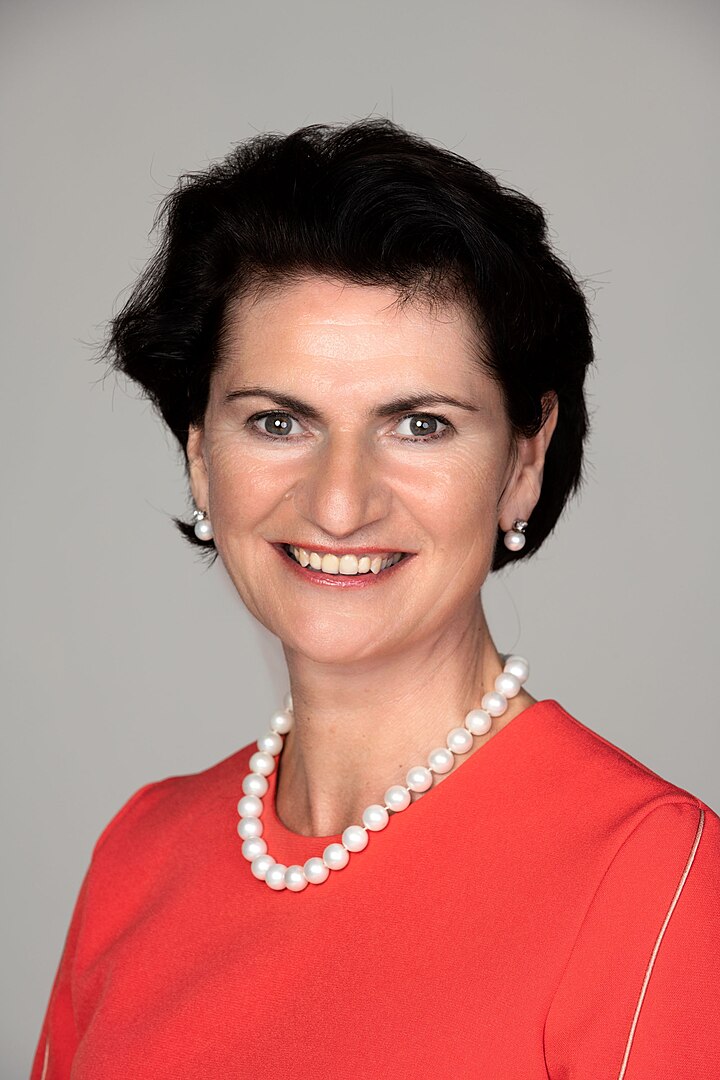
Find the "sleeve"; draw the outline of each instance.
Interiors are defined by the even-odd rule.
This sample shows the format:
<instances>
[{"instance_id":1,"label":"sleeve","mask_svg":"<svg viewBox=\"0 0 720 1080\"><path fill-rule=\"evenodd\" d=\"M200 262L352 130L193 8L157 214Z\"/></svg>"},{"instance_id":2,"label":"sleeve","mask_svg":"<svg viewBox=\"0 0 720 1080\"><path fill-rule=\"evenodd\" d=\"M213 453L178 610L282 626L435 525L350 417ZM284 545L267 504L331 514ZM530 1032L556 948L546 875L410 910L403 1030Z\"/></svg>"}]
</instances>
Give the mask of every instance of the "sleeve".
<instances>
[{"instance_id":1,"label":"sleeve","mask_svg":"<svg viewBox=\"0 0 720 1080\"><path fill-rule=\"evenodd\" d=\"M656 806L642 819L622 845L602 879L585 916L546 1019L544 1038L547 1071L550 1080L587 1080L588 1076L616 1080L720 1080L720 817L699 801L672 801Z\"/></svg>"},{"instance_id":2,"label":"sleeve","mask_svg":"<svg viewBox=\"0 0 720 1080\"><path fill-rule=\"evenodd\" d=\"M60 962L52 988L31 1070L30 1080L64 1080L69 1077L78 1041L72 999L72 973L78 937L84 915L89 869L82 883L72 916Z\"/></svg>"},{"instance_id":3,"label":"sleeve","mask_svg":"<svg viewBox=\"0 0 720 1080\"><path fill-rule=\"evenodd\" d=\"M108 836L131 809L150 792L161 791L165 782L161 781L148 784L137 790L126 802L105 827L95 843L91 860L78 894L60 961L50 995L33 1062L30 1080L68 1080L81 1035L77 1028L73 994L75 963L82 927L86 917L89 900L90 884L94 862L101 847Z\"/></svg>"}]
</instances>

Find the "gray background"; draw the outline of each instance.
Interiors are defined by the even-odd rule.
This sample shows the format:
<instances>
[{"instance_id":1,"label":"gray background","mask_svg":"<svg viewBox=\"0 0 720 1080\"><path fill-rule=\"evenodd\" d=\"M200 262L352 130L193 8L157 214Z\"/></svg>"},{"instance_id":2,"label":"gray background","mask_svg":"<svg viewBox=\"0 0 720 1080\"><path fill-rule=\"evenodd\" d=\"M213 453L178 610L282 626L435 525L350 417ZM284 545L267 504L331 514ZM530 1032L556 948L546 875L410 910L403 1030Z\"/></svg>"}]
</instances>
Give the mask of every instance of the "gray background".
<instances>
[{"instance_id":1,"label":"gray background","mask_svg":"<svg viewBox=\"0 0 720 1080\"><path fill-rule=\"evenodd\" d=\"M174 533L168 516L188 508L179 455L148 405L93 362L93 345L152 248L147 236L155 206L183 170L201 168L255 131L289 131L305 123L384 115L472 159L546 207L556 248L589 284L597 330L597 369L587 385L593 424L586 486L538 557L485 585L486 610L498 649L528 656L534 697L555 697L577 718L720 811L718 713L710 678L718 655L717 497L717 193L718 15L709 3L471 2L282 2L43 2L27 0L2 7L2 358L3 514L2 725L4 840L2 1078L26 1077L78 887L99 831L135 789L150 780L203 768L257 737L287 687L280 645L244 610L220 564L208 572Z\"/></svg>"}]
</instances>

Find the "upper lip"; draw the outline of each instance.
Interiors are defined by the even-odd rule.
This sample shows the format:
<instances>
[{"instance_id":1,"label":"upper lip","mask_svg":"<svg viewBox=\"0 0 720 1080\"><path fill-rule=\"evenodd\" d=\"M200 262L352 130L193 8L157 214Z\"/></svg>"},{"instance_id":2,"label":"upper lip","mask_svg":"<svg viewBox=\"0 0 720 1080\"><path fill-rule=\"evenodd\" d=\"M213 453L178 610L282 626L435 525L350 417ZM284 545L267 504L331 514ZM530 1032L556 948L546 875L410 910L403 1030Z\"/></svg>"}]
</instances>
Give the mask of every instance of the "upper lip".
<instances>
[{"instance_id":1,"label":"upper lip","mask_svg":"<svg viewBox=\"0 0 720 1080\"><path fill-rule=\"evenodd\" d=\"M303 542L281 542L281 544L286 543L290 546L303 549L307 551L313 551L319 554L332 554L336 555L349 554L359 557L366 555L387 555L399 552L403 554L414 554L411 552L407 552L391 547L372 547L358 548L352 547L332 548L321 545L308 544Z\"/></svg>"}]
</instances>

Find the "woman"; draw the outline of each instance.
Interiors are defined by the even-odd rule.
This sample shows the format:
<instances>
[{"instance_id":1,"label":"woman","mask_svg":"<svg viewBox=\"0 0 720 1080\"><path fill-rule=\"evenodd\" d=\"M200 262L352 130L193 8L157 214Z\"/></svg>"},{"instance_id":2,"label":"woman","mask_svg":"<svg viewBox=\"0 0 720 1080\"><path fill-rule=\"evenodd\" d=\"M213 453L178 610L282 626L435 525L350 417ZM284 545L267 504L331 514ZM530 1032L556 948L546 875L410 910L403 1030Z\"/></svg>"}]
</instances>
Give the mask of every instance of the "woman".
<instances>
[{"instance_id":1,"label":"woman","mask_svg":"<svg viewBox=\"0 0 720 1080\"><path fill-rule=\"evenodd\" d=\"M110 332L106 355L144 388L184 450L194 507L191 521L174 520L187 540L222 561L247 609L282 641L291 690L257 740L208 770L147 785L133 796L100 836L80 892L37 1049L32 1078L422 1077L563 1078L720 1077L720 818L702 801L658 776L571 716L557 700L531 697L526 659L497 652L484 616L480 590L489 573L538 550L580 483L588 421L582 385L593 356L589 317L581 288L550 248L540 208L474 165L383 120L252 138L205 172L184 177L164 205L162 243Z\"/></svg>"}]
</instances>

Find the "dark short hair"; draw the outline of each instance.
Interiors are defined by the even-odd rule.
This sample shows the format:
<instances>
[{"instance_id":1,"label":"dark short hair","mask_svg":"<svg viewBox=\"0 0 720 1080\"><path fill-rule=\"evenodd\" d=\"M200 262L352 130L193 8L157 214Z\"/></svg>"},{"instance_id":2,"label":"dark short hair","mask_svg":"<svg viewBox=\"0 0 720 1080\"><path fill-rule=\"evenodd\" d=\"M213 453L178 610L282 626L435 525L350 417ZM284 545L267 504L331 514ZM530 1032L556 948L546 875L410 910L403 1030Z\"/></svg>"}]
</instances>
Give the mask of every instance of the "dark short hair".
<instances>
[{"instance_id":1,"label":"dark short hair","mask_svg":"<svg viewBox=\"0 0 720 1080\"><path fill-rule=\"evenodd\" d=\"M551 250L544 211L522 193L504 186L476 164L380 117L342 125L312 124L287 135L262 133L237 144L224 159L199 172L184 173L157 209L152 231L160 230L160 242L119 313L111 320L101 356L141 387L181 445L189 478L186 444L191 424L201 426L208 402L211 376L220 361L225 315L229 302L248 292L308 274L320 274L361 284L393 286L402 302L419 297L439 301L463 297L481 332L478 362L500 387L514 436L532 437L541 428L557 395L559 417L546 456L540 497L527 525L525 546L516 554L506 548L499 526L491 571L534 553L553 529L569 499L583 480L583 446L590 429L583 388L586 371L593 358L591 320L583 290L563 261ZM193 523L172 519L187 541L217 555L215 544L195 538Z\"/></svg>"}]
</instances>

